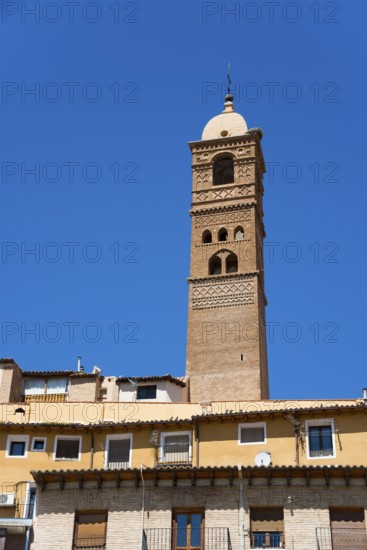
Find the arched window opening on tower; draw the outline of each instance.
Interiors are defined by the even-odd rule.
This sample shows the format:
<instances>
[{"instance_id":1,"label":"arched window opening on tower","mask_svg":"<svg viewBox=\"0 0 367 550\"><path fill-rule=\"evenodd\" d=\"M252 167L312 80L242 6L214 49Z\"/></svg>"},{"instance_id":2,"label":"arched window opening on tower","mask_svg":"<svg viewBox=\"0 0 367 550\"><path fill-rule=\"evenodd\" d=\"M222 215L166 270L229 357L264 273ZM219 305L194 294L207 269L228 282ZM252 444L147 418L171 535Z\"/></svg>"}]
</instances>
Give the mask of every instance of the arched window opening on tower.
<instances>
[{"instance_id":1,"label":"arched window opening on tower","mask_svg":"<svg viewBox=\"0 0 367 550\"><path fill-rule=\"evenodd\" d=\"M222 156L214 161L213 172L213 185L221 185L225 184L234 183L234 164L233 157L229 155Z\"/></svg>"},{"instance_id":2,"label":"arched window opening on tower","mask_svg":"<svg viewBox=\"0 0 367 550\"><path fill-rule=\"evenodd\" d=\"M222 264L221 260L219 256L215 255L209 261L209 274L212 275L220 275L222 272Z\"/></svg>"},{"instance_id":3,"label":"arched window opening on tower","mask_svg":"<svg viewBox=\"0 0 367 550\"><path fill-rule=\"evenodd\" d=\"M238 272L238 261L237 256L233 253L232 253L228 255L226 259L226 273L234 273Z\"/></svg>"},{"instance_id":4,"label":"arched window opening on tower","mask_svg":"<svg viewBox=\"0 0 367 550\"><path fill-rule=\"evenodd\" d=\"M218 235L218 241L223 242L228 241L228 231L224 228L223 228L219 230Z\"/></svg>"},{"instance_id":5,"label":"arched window opening on tower","mask_svg":"<svg viewBox=\"0 0 367 550\"><path fill-rule=\"evenodd\" d=\"M205 244L212 243L212 236L211 231L207 230L203 232L202 238L202 242Z\"/></svg>"},{"instance_id":6,"label":"arched window opening on tower","mask_svg":"<svg viewBox=\"0 0 367 550\"><path fill-rule=\"evenodd\" d=\"M244 231L243 227L239 226L235 229L234 234L234 236L235 240L240 240L244 239Z\"/></svg>"}]
</instances>

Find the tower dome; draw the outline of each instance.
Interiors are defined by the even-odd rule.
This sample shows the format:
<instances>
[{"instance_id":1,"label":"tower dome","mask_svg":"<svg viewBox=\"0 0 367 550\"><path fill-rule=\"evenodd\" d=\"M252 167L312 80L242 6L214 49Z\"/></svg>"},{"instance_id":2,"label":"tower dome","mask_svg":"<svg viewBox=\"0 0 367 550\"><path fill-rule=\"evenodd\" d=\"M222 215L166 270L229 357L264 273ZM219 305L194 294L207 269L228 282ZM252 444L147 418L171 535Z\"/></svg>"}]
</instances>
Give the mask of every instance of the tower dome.
<instances>
[{"instance_id":1,"label":"tower dome","mask_svg":"<svg viewBox=\"0 0 367 550\"><path fill-rule=\"evenodd\" d=\"M246 122L242 115L235 112L233 102L233 95L227 94L223 112L221 114L214 117L207 123L203 131L202 140L209 140L244 135L248 130Z\"/></svg>"}]
</instances>

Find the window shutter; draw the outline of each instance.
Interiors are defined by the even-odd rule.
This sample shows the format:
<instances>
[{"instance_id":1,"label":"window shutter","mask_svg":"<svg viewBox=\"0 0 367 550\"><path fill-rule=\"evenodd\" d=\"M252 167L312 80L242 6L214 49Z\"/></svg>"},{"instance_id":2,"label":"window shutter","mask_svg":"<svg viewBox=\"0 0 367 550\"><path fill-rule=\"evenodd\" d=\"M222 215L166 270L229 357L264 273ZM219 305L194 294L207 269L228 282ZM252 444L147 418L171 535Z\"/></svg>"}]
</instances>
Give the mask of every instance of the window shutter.
<instances>
[{"instance_id":1,"label":"window shutter","mask_svg":"<svg viewBox=\"0 0 367 550\"><path fill-rule=\"evenodd\" d=\"M79 439L59 439L57 442L56 454L56 458L71 459L77 459L79 455L79 451L80 441Z\"/></svg>"},{"instance_id":2,"label":"window shutter","mask_svg":"<svg viewBox=\"0 0 367 550\"><path fill-rule=\"evenodd\" d=\"M164 459L165 462L172 462L189 461L189 450L190 444L189 435L185 434L183 435L164 436L164 441L163 449Z\"/></svg>"},{"instance_id":3,"label":"window shutter","mask_svg":"<svg viewBox=\"0 0 367 550\"><path fill-rule=\"evenodd\" d=\"M276 531L283 532L283 508L256 508L250 509L251 525L251 531L272 532Z\"/></svg>"},{"instance_id":4,"label":"window shutter","mask_svg":"<svg viewBox=\"0 0 367 550\"><path fill-rule=\"evenodd\" d=\"M347 548L352 548L355 550L366 548L367 543L363 508L350 508L348 509L336 508L334 509L330 509L330 520L332 531L332 541L334 550L344 550Z\"/></svg>"},{"instance_id":5,"label":"window shutter","mask_svg":"<svg viewBox=\"0 0 367 550\"><path fill-rule=\"evenodd\" d=\"M99 544L103 544L105 540L107 523L107 512L97 513L78 513L76 520L76 537L79 543L83 540L96 538L100 539Z\"/></svg>"},{"instance_id":6,"label":"window shutter","mask_svg":"<svg viewBox=\"0 0 367 550\"><path fill-rule=\"evenodd\" d=\"M109 449L108 462L109 467L117 467L123 463L128 464L130 457L130 438L124 439L109 440Z\"/></svg>"},{"instance_id":7,"label":"window shutter","mask_svg":"<svg viewBox=\"0 0 367 550\"><path fill-rule=\"evenodd\" d=\"M332 527L345 528L364 528L364 512L363 508L354 508L347 509L339 508L341 509L334 508L336 509L330 509L330 519Z\"/></svg>"},{"instance_id":8,"label":"window shutter","mask_svg":"<svg viewBox=\"0 0 367 550\"><path fill-rule=\"evenodd\" d=\"M252 443L263 442L265 438L264 429L264 427L248 427L250 428L243 427L241 430L241 443Z\"/></svg>"}]
</instances>

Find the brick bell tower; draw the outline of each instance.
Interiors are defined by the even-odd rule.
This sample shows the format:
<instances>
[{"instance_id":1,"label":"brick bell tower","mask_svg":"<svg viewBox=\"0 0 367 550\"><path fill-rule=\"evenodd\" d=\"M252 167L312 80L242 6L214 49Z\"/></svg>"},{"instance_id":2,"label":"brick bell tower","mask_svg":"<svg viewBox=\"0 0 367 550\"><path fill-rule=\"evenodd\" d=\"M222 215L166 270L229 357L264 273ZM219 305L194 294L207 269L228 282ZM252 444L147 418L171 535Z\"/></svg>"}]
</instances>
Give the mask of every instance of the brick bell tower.
<instances>
[{"instance_id":1,"label":"brick bell tower","mask_svg":"<svg viewBox=\"0 0 367 550\"><path fill-rule=\"evenodd\" d=\"M249 130L243 117L234 111L233 98L230 92L226 95L223 113L210 120L204 129L201 141L189 143L193 158L193 178L191 260L191 271L189 280L189 307L186 373L190 380L190 398L191 402L257 400L269 398L265 317L266 298L264 287L263 240L265 236L262 207L264 163L261 146L262 131L258 129Z\"/></svg>"}]
</instances>

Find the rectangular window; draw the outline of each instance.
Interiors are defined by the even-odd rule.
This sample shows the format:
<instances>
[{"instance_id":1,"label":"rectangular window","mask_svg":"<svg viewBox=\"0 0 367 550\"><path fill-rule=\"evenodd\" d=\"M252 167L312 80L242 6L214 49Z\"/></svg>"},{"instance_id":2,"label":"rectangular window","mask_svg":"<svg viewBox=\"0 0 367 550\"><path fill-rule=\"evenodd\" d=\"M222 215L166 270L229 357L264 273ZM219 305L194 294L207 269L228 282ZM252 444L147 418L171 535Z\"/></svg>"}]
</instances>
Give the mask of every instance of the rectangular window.
<instances>
[{"instance_id":1,"label":"rectangular window","mask_svg":"<svg viewBox=\"0 0 367 550\"><path fill-rule=\"evenodd\" d=\"M137 391L137 399L140 400L147 399L145 400L156 399L157 391L157 386L155 385L146 385L142 386L138 386Z\"/></svg>"},{"instance_id":2,"label":"rectangular window","mask_svg":"<svg viewBox=\"0 0 367 550\"><path fill-rule=\"evenodd\" d=\"M57 460L80 460L81 437L56 436L55 446L54 459Z\"/></svg>"},{"instance_id":3,"label":"rectangular window","mask_svg":"<svg viewBox=\"0 0 367 550\"><path fill-rule=\"evenodd\" d=\"M14 435L8 436L7 443L6 453L5 457L22 458L26 458L27 456L28 448L29 436Z\"/></svg>"},{"instance_id":4,"label":"rectangular window","mask_svg":"<svg viewBox=\"0 0 367 550\"><path fill-rule=\"evenodd\" d=\"M46 438L42 437L37 438L36 436L32 441L32 445L31 450L41 452L39 451L44 451L46 447Z\"/></svg>"},{"instance_id":5,"label":"rectangular window","mask_svg":"<svg viewBox=\"0 0 367 550\"><path fill-rule=\"evenodd\" d=\"M180 432L168 433L170 432L161 434L161 439L160 462L163 464L186 464L191 463L191 432Z\"/></svg>"},{"instance_id":6,"label":"rectangular window","mask_svg":"<svg viewBox=\"0 0 367 550\"><path fill-rule=\"evenodd\" d=\"M256 423L248 423L239 425L239 435L238 437L240 446L241 445L263 444L266 443L266 422L260 422Z\"/></svg>"},{"instance_id":7,"label":"rectangular window","mask_svg":"<svg viewBox=\"0 0 367 550\"><path fill-rule=\"evenodd\" d=\"M45 380L43 379L25 379L24 382L24 393L26 396L29 395L43 395L45 391Z\"/></svg>"},{"instance_id":8,"label":"rectangular window","mask_svg":"<svg viewBox=\"0 0 367 550\"><path fill-rule=\"evenodd\" d=\"M36 379L24 379L24 395L26 396L63 394L67 393L69 380L65 378Z\"/></svg>"},{"instance_id":9,"label":"rectangular window","mask_svg":"<svg viewBox=\"0 0 367 550\"><path fill-rule=\"evenodd\" d=\"M33 519L35 510L36 494L36 488L32 487L29 491L28 497L28 501L26 517L29 519Z\"/></svg>"},{"instance_id":10,"label":"rectangular window","mask_svg":"<svg viewBox=\"0 0 367 550\"><path fill-rule=\"evenodd\" d=\"M53 394L62 394L67 393L68 387L68 379L66 378L57 378L53 379L54 378L47 380L46 394L48 395Z\"/></svg>"},{"instance_id":11,"label":"rectangular window","mask_svg":"<svg viewBox=\"0 0 367 550\"><path fill-rule=\"evenodd\" d=\"M308 458L318 458L335 457L334 432L333 420L310 421L306 421L307 446Z\"/></svg>"},{"instance_id":12,"label":"rectangular window","mask_svg":"<svg viewBox=\"0 0 367 550\"><path fill-rule=\"evenodd\" d=\"M113 436L107 436L106 449L106 456L105 467L109 469L116 469L129 468L131 463L131 459L132 437L130 433L129 435Z\"/></svg>"},{"instance_id":13,"label":"rectangular window","mask_svg":"<svg viewBox=\"0 0 367 550\"><path fill-rule=\"evenodd\" d=\"M89 549L96 550L104 549L106 546L107 518L107 511L88 511L84 512L77 512L75 518L74 540L73 545L73 550Z\"/></svg>"},{"instance_id":14,"label":"rectangular window","mask_svg":"<svg viewBox=\"0 0 367 550\"><path fill-rule=\"evenodd\" d=\"M12 441L10 445L10 456L24 456L25 452L25 442L23 441Z\"/></svg>"},{"instance_id":15,"label":"rectangular window","mask_svg":"<svg viewBox=\"0 0 367 550\"><path fill-rule=\"evenodd\" d=\"M285 548L284 535L284 516L282 508L250 508L251 536L251 548Z\"/></svg>"},{"instance_id":16,"label":"rectangular window","mask_svg":"<svg viewBox=\"0 0 367 550\"><path fill-rule=\"evenodd\" d=\"M176 550L204 550L204 512L197 510L188 510L186 511L178 511L173 513L173 534L174 544L173 548ZM216 544L213 539L213 544Z\"/></svg>"},{"instance_id":17,"label":"rectangular window","mask_svg":"<svg viewBox=\"0 0 367 550\"><path fill-rule=\"evenodd\" d=\"M364 550L367 546L364 511L364 508L330 508L330 520L332 544L333 550L345 550L346 548L356 550Z\"/></svg>"}]
</instances>

